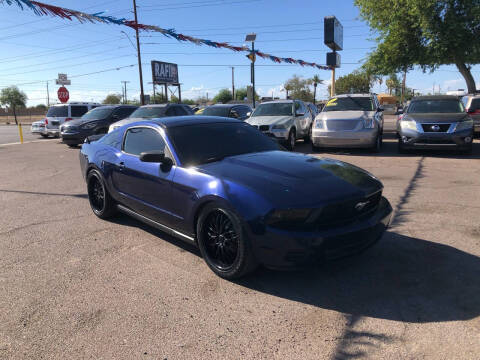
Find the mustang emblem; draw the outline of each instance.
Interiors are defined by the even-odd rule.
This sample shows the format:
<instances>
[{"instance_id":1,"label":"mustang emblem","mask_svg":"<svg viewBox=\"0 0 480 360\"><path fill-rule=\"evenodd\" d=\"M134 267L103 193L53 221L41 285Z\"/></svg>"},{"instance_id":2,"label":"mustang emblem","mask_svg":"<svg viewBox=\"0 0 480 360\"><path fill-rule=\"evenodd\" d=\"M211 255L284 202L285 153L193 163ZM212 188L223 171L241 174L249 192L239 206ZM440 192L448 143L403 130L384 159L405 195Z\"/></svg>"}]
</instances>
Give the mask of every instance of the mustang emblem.
<instances>
[{"instance_id":1,"label":"mustang emblem","mask_svg":"<svg viewBox=\"0 0 480 360\"><path fill-rule=\"evenodd\" d=\"M355 205L355 210L360 211L362 211L365 207L366 206L370 203L370 201L366 201L364 202L360 202Z\"/></svg>"}]
</instances>

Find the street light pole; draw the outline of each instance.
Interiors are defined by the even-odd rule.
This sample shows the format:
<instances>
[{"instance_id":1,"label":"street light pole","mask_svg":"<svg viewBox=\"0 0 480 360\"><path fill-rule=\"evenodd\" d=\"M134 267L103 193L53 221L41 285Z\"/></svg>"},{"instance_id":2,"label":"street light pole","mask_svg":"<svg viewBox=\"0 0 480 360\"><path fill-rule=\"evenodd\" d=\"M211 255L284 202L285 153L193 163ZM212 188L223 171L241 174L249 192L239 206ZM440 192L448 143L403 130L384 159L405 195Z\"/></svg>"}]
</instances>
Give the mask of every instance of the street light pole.
<instances>
[{"instance_id":1,"label":"street light pole","mask_svg":"<svg viewBox=\"0 0 480 360\"><path fill-rule=\"evenodd\" d=\"M253 108L255 108L255 70L255 65L254 67L255 61L252 61L251 65L252 67L252 92L253 104ZM252 54L255 58L254 42L253 40L252 43Z\"/></svg>"},{"instance_id":2,"label":"street light pole","mask_svg":"<svg viewBox=\"0 0 480 360\"><path fill-rule=\"evenodd\" d=\"M135 28L136 34L137 52L138 64L139 71L140 85L140 101L141 105L145 105L144 96L143 80L142 69L141 55L140 48L139 34L138 27L137 11L136 0L133 0L134 13L134 17L136 26Z\"/></svg>"},{"instance_id":3,"label":"street light pole","mask_svg":"<svg viewBox=\"0 0 480 360\"><path fill-rule=\"evenodd\" d=\"M231 67L232 71L232 97L234 101L235 99L235 93L234 78L234 68L233 66Z\"/></svg>"}]
</instances>

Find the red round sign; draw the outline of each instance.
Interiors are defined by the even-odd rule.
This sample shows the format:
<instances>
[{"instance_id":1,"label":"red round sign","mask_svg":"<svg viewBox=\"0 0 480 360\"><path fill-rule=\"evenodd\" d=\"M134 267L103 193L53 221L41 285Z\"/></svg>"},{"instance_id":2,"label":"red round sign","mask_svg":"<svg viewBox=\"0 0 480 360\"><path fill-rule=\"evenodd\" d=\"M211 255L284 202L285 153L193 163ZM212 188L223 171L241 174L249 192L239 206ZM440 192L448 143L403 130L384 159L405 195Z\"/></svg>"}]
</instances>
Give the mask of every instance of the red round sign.
<instances>
[{"instance_id":1,"label":"red round sign","mask_svg":"<svg viewBox=\"0 0 480 360\"><path fill-rule=\"evenodd\" d=\"M58 98L62 103L66 103L69 99L69 94L68 90L64 87L63 86L59 88L57 92Z\"/></svg>"}]
</instances>

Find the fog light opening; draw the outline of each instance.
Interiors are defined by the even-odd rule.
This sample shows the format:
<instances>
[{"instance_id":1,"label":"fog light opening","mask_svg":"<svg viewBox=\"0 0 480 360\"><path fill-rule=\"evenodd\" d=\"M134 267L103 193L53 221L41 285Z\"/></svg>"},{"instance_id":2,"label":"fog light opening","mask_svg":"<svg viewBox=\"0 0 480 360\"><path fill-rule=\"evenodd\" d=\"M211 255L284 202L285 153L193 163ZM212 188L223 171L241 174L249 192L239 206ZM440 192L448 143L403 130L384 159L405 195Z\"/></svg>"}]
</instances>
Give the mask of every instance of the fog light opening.
<instances>
[{"instance_id":1,"label":"fog light opening","mask_svg":"<svg viewBox=\"0 0 480 360\"><path fill-rule=\"evenodd\" d=\"M470 143L472 140L472 138L470 137L465 137L464 140L466 143Z\"/></svg>"}]
</instances>

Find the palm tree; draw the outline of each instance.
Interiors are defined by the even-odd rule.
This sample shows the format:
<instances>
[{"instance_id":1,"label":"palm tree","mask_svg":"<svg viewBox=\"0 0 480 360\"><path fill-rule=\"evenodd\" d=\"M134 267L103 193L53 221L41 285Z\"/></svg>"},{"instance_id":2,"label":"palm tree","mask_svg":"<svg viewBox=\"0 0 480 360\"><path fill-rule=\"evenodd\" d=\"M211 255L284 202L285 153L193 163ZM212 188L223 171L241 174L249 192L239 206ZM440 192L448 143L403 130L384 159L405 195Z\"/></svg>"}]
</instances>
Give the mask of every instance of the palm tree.
<instances>
[{"instance_id":1,"label":"palm tree","mask_svg":"<svg viewBox=\"0 0 480 360\"><path fill-rule=\"evenodd\" d=\"M320 79L318 75L314 75L310 82L312 82L314 87L313 102L315 105L316 101L316 95L317 85L323 83L323 80Z\"/></svg>"},{"instance_id":2,"label":"palm tree","mask_svg":"<svg viewBox=\"0 0 480 360\"><path fill-rule=\"evenodd\" d=\"M294 89L293 88L288 82L285 84L284 85L284 89L286 92L286 99L290 98L289 97L288 92Z\"/></svg>"}]
</instances>

